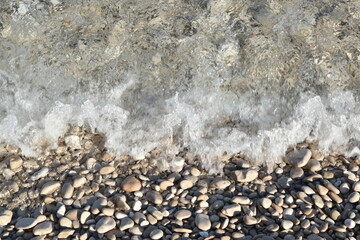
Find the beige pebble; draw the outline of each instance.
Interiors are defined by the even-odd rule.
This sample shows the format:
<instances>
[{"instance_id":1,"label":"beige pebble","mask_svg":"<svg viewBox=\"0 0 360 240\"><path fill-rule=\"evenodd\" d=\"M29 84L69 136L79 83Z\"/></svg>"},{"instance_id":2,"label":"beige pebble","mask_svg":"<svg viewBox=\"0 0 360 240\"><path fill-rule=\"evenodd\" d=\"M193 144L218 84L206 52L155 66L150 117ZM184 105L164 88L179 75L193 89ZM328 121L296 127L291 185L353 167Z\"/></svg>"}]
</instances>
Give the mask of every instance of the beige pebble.
<instances>
[{"instance_id":1,"label":"beige pebble","mask_svg":"<svg viewBox=\"0 0 360 240\"><path fill-rule=\"evenodd\" d=\"M50 195L57 191L61 186L60 182L54 181L50 181L46 183L45 183L42 188L40 194L43 195Z\"/></svg>"},{"instance_id":2,"label":"beige pebble","mask_svg":"<svg viewBox=\"0 0 360 240\"><path fill-rule=\"evenodd\" d=\"M302 177L304 174L304 172L302 168L298 167L294 166L296 167L292 167L290 173L290 177L293 179Z\"/></svg>"},{"instance_id":3,"label":"beige pebble","mask_svg":"<svg viewBox=\"0 0 360 240\"><path fill-rule=\"evenodd\" d=\"M244 224L249 225L253 225L257 224L257 219L255 217L249 216L244 216L243 219Z\"/></svg>"},{"instance_id":4,"label":"beige pebble","mask_svg":"<svg viewBox=\"0 0 360 240\"><path fill-rule=\"evenodd\" d=\"M123 180L121 184L123 191L128 192L135 192L140 190L142 186L141 183L142 182L135 177L133 176L128 176Z\"/></svg>"},{"instance_id":5,"label":"beige pebble","mask_svg":"<svg viewBox=\"0 0 360 240\"><path fill-rule=\"evenodd\" d=\"M99 172L101 175L105 175L110 174L115 171L115 168L112 166L105 166L101 168Z\"/></svg>"},{"instance_id":6,"label":"beige pebble","mask_svg":"<svg viewBox=\"0 0 360 240\"><path fill-rule=\"evenodd\" d=\"M289 220L283 220L281 223L282 228L286 230L292 228L293 226L293 222Z\"/></svg>"},{"instance_id":7,"label":"beige pebble","mask_svg":"<svg viewBox=\"0 0 360 240\"><path fill-rule=\"evenodd\" d=\"M262 198L261 200L260 198L260 203L262 207L266 209L270 208L270 207L272 203L272 201L268 198Z\"/></svg>"},{"instance_id":8,"label":"beige pebble","mask_svg":"<svg viewBox=\"0 0 360 240\"><path fill-rule=\"evenodd\" d=\"M320 184L317 184L316 187L317 192L321 195L325 195L327 194L329 190L325 187Z\"/></svg>"},{"instance_id":9,"label":"beige pebble","mask_svg":"<svg viewBox=\"0 0 360 240\"><path fill-rule=\"evenodd\" d=\"M240 170L232 171L231 174L232 179L238 182L250 182L254 180L258 177L258 171L250 169L242 169L244 170Z\"/></svg>"},{"instance_id":10,"label":"beige pebble","mask_svg":"<svg viewBox=\"0 0 360 240\"><path fill-rule=\"evenodd\" d=\"M352 192L348 197L348 202L353 203L355 203L359 201L360 199L360 193L358 192Z\"/></svg>"},{"instance_id":11,"label":"beige pebble","mask_svg":"<svg viewBox=\"0 0 360 240\"><path fill-rule=\"evenodd\" d=\"M193 183L189 180L182 180L180 183L181 190L182 189L188 189L193 187Z\"/></svg>"}]
</instances>

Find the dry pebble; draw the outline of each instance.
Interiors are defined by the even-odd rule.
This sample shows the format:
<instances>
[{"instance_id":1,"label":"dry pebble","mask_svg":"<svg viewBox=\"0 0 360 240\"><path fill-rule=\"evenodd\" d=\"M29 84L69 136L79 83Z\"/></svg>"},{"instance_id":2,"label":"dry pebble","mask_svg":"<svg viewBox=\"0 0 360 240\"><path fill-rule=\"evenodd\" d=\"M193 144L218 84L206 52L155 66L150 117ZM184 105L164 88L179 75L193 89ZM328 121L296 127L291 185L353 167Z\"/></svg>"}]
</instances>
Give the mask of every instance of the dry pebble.
<instances>
[{"instance_id":1,"label":"dry pebble","mask_svg":"<svg viewBox=\"0 0 360 240\"><path fill-rule=\"evenodd\" d=\"M141 187L141 182L136 177L132 176L127 176L122 182L122 190L126 192L135 192L140 190L142 186Z\"/></svg>"}]
</instances>

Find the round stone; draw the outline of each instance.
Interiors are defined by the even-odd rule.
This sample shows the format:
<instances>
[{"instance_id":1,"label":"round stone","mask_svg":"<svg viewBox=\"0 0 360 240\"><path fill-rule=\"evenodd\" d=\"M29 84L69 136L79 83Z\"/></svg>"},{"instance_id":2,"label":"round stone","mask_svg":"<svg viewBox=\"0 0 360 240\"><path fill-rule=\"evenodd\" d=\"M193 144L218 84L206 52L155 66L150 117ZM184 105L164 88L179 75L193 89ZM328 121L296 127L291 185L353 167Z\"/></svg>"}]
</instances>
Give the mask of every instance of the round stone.
<instances>
[{"instance_id":1,"label":"round stone","mask_svg":"<svg viewBox=\"0 0 360 240\"><path fill-rule=\"evenodd\" d=\"M204 214L197 214L195 218L195 223L198 228L203 231L208 231L211 227L211 222L208 215Z\"/></svg>"},{"instance_id":2,"label":"round stone","mask_svg":"<svg viewBox=\"0 0 360 240\"><path fill-rule=\"evenodd\" d=\"M10 167L11 170L15 170L21 167L22 167L23 162L22 158L18 156L14 156L13 158L12 156L9 163Z\"/></svg>"},{"instance_id":3,"label":"round stone","mask_svg":"<svg viewBox=\"0 0 360 240\"><path fill-rule=\"evenodd\" d=\"M293 226L293 222L289 220L283 220L281 223L282 228L286 230L292 228Z\"/></svg>"},{"instance_id":4,"label":"round stone","mask_svg":"<svg viewBox=\"0 0 360 240\"><path fill-rule=\"evenodd\" d=\"M355 182L352 187L353 191L358 192L360 192L360 182L358 181L359 182Z\"/></svg>"},{"instance_id":5,"label":"round stone","mask_svg":"<svg viewBox=\"0 0 360 240\"><path fill-rule=\"evenodd\" d=\"M50 195L57 191L61 186L60 182L56 181L50 181L46 183L45 183L42 188L40 194L43 195Z\"/></svg>"},{"instance_id":6,"label":"round stone","mask_svg":"<svg viewBox=\"0 0 360 240\"><path fill-rule=\"evenodd\" d=\"M76 177L73 181L73 187L76 188L82 187L87 181L85 177Z\"/></svg>"},{"instance_id":7,"label":"round stone","mask_svg":"<svg viewBox=\"0 0 360 240\"><path fill-rule=\"evenodd\" d=\"M285 162L289 163L291 165L299 167L303 167L307 164L310 159L312 154L310 150L305 148L298 151L294 151L287 154L285 158Z\"/></svg>"},{"instance_id":8,"label":"round stone","mask_svg":"<svg viewBox=\"0 0 360 240\"><path fill-rule=\"evenodd\" d=\"M131 218L127 217L126 217L122 219L121 218L120 229L122 231L124 231L133 227L134 226L134 222Z\"/></svg>"},{"instance_id":9,"label":"round stone","mask_svg":"<svg viewBox=\"0 0 360 240\"><path fill-rule=\"evenodd\" d=\"M154 229L156 230L151 231L150 236L151 239L156 240L162 238L164 234L163 235L163 231L159 229Z\"/></svg>"},{"instance_id":10,"label":"round stone","mask_svg":"<svg viewBox=\"0 0 360 240\"><path fill-rule=\"evenodd\" d=\"M81 213L80 218L80 222L81 224L85 224L86 222L89 218L91 214L90 212L86 211L85 211Z\"/></svg>"},{"instance_id":11,"label":"round stone","mask_svg":"<svg viewBox=\"0 0 360 240\"><path fill-rule=\"evenodd\" d=\"M229 217L233 217L235 215L239 214L241 211L241 206L238 204L230 204L232 205L227 205L223 207L222 212L225 215Z\"/></svg>"},{"instance_id":12,"label":"round stone","mask_svg":"<svg viewBox=\"0 0 360 240\"><path fill-rule=\"evenodd\" d=\"M270 207L272 203L272 201L268 198L262 198L260 201L261 206L266 209L270 208Z\"/></svg>"},{"instance_id":13,"label":"round stone","mask_svg":"<svg viewBox=\"0 0 360 240\"><path fill-rule=\"evenodd\" d=\"M141 185L141 181L136 178L137 177L131 176L127 176L122 182L121 187L122 185L122 190L126 192L135 192L140 190L142 186Z\"/></svg>"},{"instance_id":14,"label":"round stone","mask_svg":"<svg viewBox=\"0 0 360 240\"><path fill-rule=\"evenodd\" d=\"M186 189L192 188L193 187L193 183L189 180L182 180L180 183L180 188L185 190Z\"/></svg>"},{"instance_id":15,"label":"round stone","mask_svg":"<svg viewBox=\"0 0 360 240\"><path fill-rule=\"evenodd\" d=\"M96 231L101 234L103 234L115 228L116 227L116 223L114 219L110 217L102 217L96 224Z\"/></svg>"},{"instance_id":16,"label":"round stone","mask_svg":"<svg viewBox=\"0 0 360 240\"><path fill-rule=\"evenodd\" d=\"M360 196L359 192L352 192L348 197L348 202L353 203L355 203L359 201L360 200Z\"/></svg>"},{"instance_id":17,"label":"round stone","mask_svg":"<svg viewBox=\"0 0 360 240\"><path fill-rule=\"evenodd\" d=\"M351 229L355 227L356 225L355 221L351 219L346 219L344 222L344 224L346 227Z\"/></svg>"},{"instance_id":18,"label":"round stone","mask_svg":"<svg viewBox=\"0 0 360 240\"><path fill-rule=\"evenodd\" d=\"M319 184L317 184L316 187L317 192L321 195L326 195L327 194L329 190L325 187Z\"/></svg>"},{"instance_id":19,"label":"round stone","mask_svg":"<svg viewBox=\"0 0 360 240\"><path fill-rule=\"evenodd\" d=\"M294 166L296 167L291 168L290 175L291 178L293 179L302 177L304 174L304 172L302 168L298 167Z\"/></svg>"},{"instance_id":20,"label":"round stone","mask_svg":"<svg viewBox=\"0 0 360 240\"><path fill-rule=\"evenodd\" d=\"M142 207L142 205L141 201L137 200L136 200L133 205L132 207L133 211L140 211Z\"/></svg>"},{"instance_id":21,"label":"round stone","mask_svg":"<svg viewBox=\"0 0 360 240\"><path fill-rule=\"evenodd\" d=\"M37 236L40 236L45 235L51 233L52 233L53 229L53 223L49 221L44 221L46 222L43 222L37 225L33 230L33 234Z\"/></svg>"},{"instance_id":22,"label":"round stone","mask_svg":"<svg viewBox=\"0 0 360 240\"><path fill-rule=\"evenodd\" d=\"M174 216L175 218L181 221L184 219L185 219L189 218L192 214L191 211L183 209L178 211L174 214Z\"/></svg>"},{"instance_id":23,"label":"round stone","mask_svg":"<svg viewBox=\"0 0 360 240\"><path fill-rule=\"evenodd\" d=\"M213 188L220 189L224 189L228 187L229 185L230 187L231 182L227 180L221 179L216 179L211 182L211 187Z\"/></svg>"},{"instance_id":24,"label":"round stone","mask_svg":"<svg viewBox=\"0 0 360 240\"><path fill-rule=\"evenodd\" d=\"M60 217L59 223L61 227L68 228L72 228L72 221L66 217L62 217L61 219Z\"/></svg>"},{"instance_id":25,"label":"round stone","mask_svg":"<svg viewBox=\"0 0 360 240\"><path fill-rule=\"evenodd\" d=\"M115 168L112 166L105 166L101 168L99 172L101 175L105 175L110 174L115 171Z\"/></svg>"},{"instance_id":26,"label":"round stone","mask_svg":"<svg viewBox=\"0 0 360 240\"><path fill-rule=\"evenodd\" d=\"M15 226L16 228L21 230L24 229L28 229L34 227L37 223L36 219L34 218L22 218L18 220Z\"/></svg>"},{"instance_id":27,"label":"round stone","mask_svg":"<svg viewBox=\"0 0 360 240\"><path fill-rule=\"evenodd\" d=\"M159 192L153 191L148 191L146 194L146 196L147 200L155 204L159 205L163 202L163 198L161 194Z\"/></svg>"}]
</instances>

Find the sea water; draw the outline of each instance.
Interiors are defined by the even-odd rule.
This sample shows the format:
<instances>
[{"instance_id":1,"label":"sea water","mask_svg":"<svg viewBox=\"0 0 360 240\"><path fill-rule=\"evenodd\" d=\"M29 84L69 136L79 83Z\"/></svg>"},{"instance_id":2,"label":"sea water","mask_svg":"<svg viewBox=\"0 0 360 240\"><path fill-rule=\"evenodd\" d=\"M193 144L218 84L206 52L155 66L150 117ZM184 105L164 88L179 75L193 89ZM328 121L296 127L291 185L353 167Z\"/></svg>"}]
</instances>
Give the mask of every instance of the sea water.
<instances>
[{"instance_id":1,"label":"sea water","mask_svg":"<svg viewBox=\"0 0 360 240\"><path fill-rule=\"evenodd\" d=\"M360 21L360 5L354 2L324 1L239 1L232 0L170 1L114 1L25 1L4 1L0 9L0 142L19 146L27 157L37 155L45 148L56 148L57 139L65 134L71 126L85 126L106 136L106 146L115 154L143 155L155 148L162 149L166 157L173 158L180 151L186 148L190 154L201 156L204 168L213 169L221 167L218 157L227 154L241 153L256 164L278 163L288 148L302 142L315 143L323 154L345 153L351 156L359 153L360 128L359 79L360 42L357 35Z\"/></svg>"}]
</instances>

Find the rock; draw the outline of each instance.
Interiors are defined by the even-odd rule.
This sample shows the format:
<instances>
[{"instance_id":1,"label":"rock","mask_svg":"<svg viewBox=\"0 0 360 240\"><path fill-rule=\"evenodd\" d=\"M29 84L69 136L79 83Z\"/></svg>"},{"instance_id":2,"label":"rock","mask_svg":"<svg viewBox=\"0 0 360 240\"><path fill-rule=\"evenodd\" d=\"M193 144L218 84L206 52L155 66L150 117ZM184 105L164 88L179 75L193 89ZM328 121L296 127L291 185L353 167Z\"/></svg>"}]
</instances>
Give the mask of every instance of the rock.
<instances>
[{"instance_id":1,"label":"rock","mask_svg":"<svg viewBox=\"0 0 360 240\"><path fill-rule=\"evenodd\" d=\"M207 231L210 230L211 226L211 223L208 215L199 213L199 214L196 215L195 219L195 223L198 228L203 231Z\"/></svg>"},{"instance_id":2,"label":"rock","mask_svg":"<svg viewBox=\"0 0 360 240\"><path fill-rule=\"evenodd\" d=\"M63 229L65 230L60 230L62 231L58 234L57 238L58 236L58 239L66 239L73 235L75 231L74 229Z\"/></svg>"},{"instance_id":3,"label":"rock","mask_svg":"<svg viewBox=\"0 0 360 240\"><path fill-rule=\"evenodd\" d=\"M260 204L263 208L267 209L270 208L270 207L272 203L272 201L268 198L263 198L260 200Z\"/></svg>"},{"instance_id":4,"label":"rock","mask_svg":"<svg viewBox=\"0 0 360 240\"><path fill-rule=\"evenodd\" d=\"M116 223L114 219L110 217L102 217L96 224L96 230L98 233L103 234L115 228L116 227Z\"/></svg>"},{"instance_id":5,"label":"rock","mask_svg":"<svg viewBox=\"0 0 360 240\"><path fill-rule=\"evenodd\" d=\"M37 236L42 236L53 232L53 223L49 221L44 221L46 222L43 222L37 225L33 230L33 234Z\"/></svg>"},{"instance_id":6,"label":"rock","mask_svg":"<svg viewBox=\"0 0 360 240\"><path fill-rule=\"evenodd\" d=\"M121 187L122 185L122 190L126 192L135 192L140 190L142 186L141 183L142 182L135 177L133 176L127 176L122 182Z\"/></svg>"},{"instance_id":7,"label":"rock","mask_svg":"<svg viewBox=\"0 0 360 240\"><path fill-rule=\"evenodd\" d=\"M112 166L105 166L101 168L99 172L101 175L105 175L113 173L115 170L116 169Z\"/></svg>"},{"instance_id":8,"label":"rock","mask_svg":"<svg viewBox=\"0 0 360 240\"><path fill-rule=\"evenodd\" d=\"M36 172L31 176L31 180L34 181L36 181L48 175L50 169L46 167L43 168Z\"/></svg>"},{"instance_id":9,"label":"rock","mask_svg":"<svg viewBox=\"0 0 360 240\"><path fill-rule=\"evenodd\" d=\"M344 224L347 228L351 229L355 227L356 226L356 222L355 224L354 220L350 219L346 219L344 222Z\"/></svg>"},{"instance_id":10,"label":"rock","mask_svg":"<svg viewBox=\"0 0 360 240\"><path fill-rule=\"evenodd\" d=\"M4 226L8 225L11 221L13 214L13 212L9 210L5 210L1 212L0 213L0 226Z\"/></svg>"},{"instance_id":11,"label":"rock","mask_svg":"<svg viewBox=\"0 0 360 240\"><path fill-rule=\"evenodd\" d=\"M21 157L19 156L15 156L11 157L9 162L10 168L13 171L18 169L22 167L23 161Z\"/></svg>"},{"instance_id":12,"label":"rock","mask_svg":"<svg viewBox=\"0 0 360 240\"><path fill-rule=\"evenodd\" d=\"M348 197L348 202L353 203L355 203L359 201L360 200L360 196L359 192L352 192Z\"/></svg>"},{"instance_id":13,"label":"rock","mask_svg":"<svg viewBox=\"0 0 360 240\"><path fill-rule=\"evenodd\" d=\"M81 149L81 142L79 137L75 135L71 135L69 136L68 136L64 138L65 142L65 144L69 147L73 149Z\"/></svg>"},{"instance_id":14,"label":"rock","mask_svg":"<svg viewBox=\"0 0 360 240\"><path fill-rule=\"evenodd\" d=\"M223 207L222 212L223 214L227 216L232 217L235 215L239 214L241 211L241 206L238 204L234 204L230 205L227 205Z\"/></svg>"},{"instance_id":15,"label":"rock","mask_svg":"<svg viewBox=\"0 0 360 240\"><path fill-rule=\"evenodd\" d=\"M280 177L278 180L278 184L279 184L281 188L285 189L289 188L293 181L291 178L285 177Z\"/></svg>"},{"instance_id":16,"label":"rock","mask_svg":"<svg viewBox=\"0 0 360 240\"><path fill-rule=\"evenodd\" d=\"M233 203L235 203L243 205L248 205L252 202L251 201L247 196L235 196L232 200Z\"/></svg>"},{"instance_id":17,"label":"rock","mask_svg":"<svg viewBox=\"0 0 360 240\"><path fill-rule=\"evenodd\" d=\"M87 220L88 220L91 215L91 213L87 211L85 211L81 213L80 218L80 222L81 224L85 224Z\"/></svg>"},{"instance_id":18,"label":"rock","mask_svg":"<svg viewBox=\"0 0 360 240\"><path fill-rule=\"evenodd\" d=\"M33 227L37 224L37 222L35 218L22 218L18 219L16 224L15 227L20 230L29 229Z\"/></svg>"},{"instance_id":19,"label":"rock","mask_svg":"<svg viewBox=\"0 0 360 240\"><path fill-rule=\"evenodd\" d=\"M358 181L359 182L355 182L352 187L353 191L358 192L360 192L360 182Z\"/></svg>"},{"instance_id":20,"label":"rock","mask_svg":"<svg viewBox=\"0 0 360 240\"><path fill-rule=\"evenodd\" d=\"M316 187L317 192L321 195L326 195L327 194L329 190L325 187L319 184L317 184Z\"/></svg>"},{"instance_id":21,"label":"rock","mask_svg":"<svg viewBox=\"0 0 360 240\"><path fill-rule=\"evenodd\" d=\"M73 187L76 188L82 187L87 181L85 177L76 177L73 181Z\"/></svg>"},{"instance_id":22,"label":"rock","mask_svg":"<svg viewBox=\"0 0 360 240\"><path fill-rule=\"evenodd\" d=\"M142 207L142 205L141 201L137 200L136 200L133 205L132 207L133 211L140 211Z\"/></svg>"},{"instance_id":23,"label":"rock","mask_svg":"<svg viewBox=\"0 0 360 240\"><path fill-rule=\"evenodd\" d=\"M124 231L133 227L134 226L134 222L131 218L127 217L126 217L122 219L121 218L120 229L122 231Z\"/></svg>"},{"instance_id":24,"label":"rock","mask_svg":"<svg viewBox=\"0 0 360 240\"><path fill-rule=\"evenodd\" d=\"M240 170L232 171L231 174L232 179L233 179L238 182L250 182L254 180L258 177L258 171L250 169L242 169L244 170Z\"/></svg>"},{"instance_id":25,"label":"rock","mask_svg":"<svg viewBox=\"0 0 360 240\"><path fill-rule=\"evenodd\" d=\"M302 177L304 174L304 172L302 168L298 167L294 166L296 167L292 167L290 173L290 177L293 179Z\"/></svg>"},{"instance_id":26,"label":"rock","mask_svg":"<svg viewBox=\"0 0 360 240\"><path fill-rule=\"evenodd\" d=\"M322 209L324 206L325 205L324 202L320 196L315 194L316 195L312 195L313 201L314 199L314 204L318 207Z\"/></svg>"},{"instance_id":27,"label":"rock","mask_svg":"<svg viewBox=\"0 0 360 240\"><path fill-rule=\"evenodd\" d=\"M320 162L314 159L310 159L308 163L306 165L306 169L307 167L310 171L315 172L320 171L322 168Z\"/></svg>"},{"instance_id":28,"label":"rock","mask_svg":"<svg viewBox=\"0 0 360 240\"><path fill-rule=\"evenodd\" d=\"M60 182L56 181L50 181L46 183L45 183L42 188L40 194L43 195L50 195L57 191L61 186Z\"/></svg>"},{"instance_id":29,"label":"rock","mask_svg":"<svg viewBox=\"0 0 360 240\"><path fill-rule=\"evenodd\" d=\"M310 159L312 154L310 150L305 148L298 151L293 151L287 154L285 158L283 160L291 165L298 167L303 167L307 164Z\"/></svg>"},{"instance_id":30,"label":"rock","mask_svg":"<svg viewBox=\"0 0 360 240\"><path fill-rule=\"evenodd\" d=\"M100 213L101 209L105 207L106 205L107 207L107 200L104 198L100 198L96 200L93 204L91 208L91 210L92 214L96 214Z\"/></svg>"},{"instance_id":31,"label":"rock","mask_svg":"<svg viewBox=\"0 0 360 240\"><path fill-rule=\"evenodd\" d=\"M59 223L61 227L68 228L72 228L72 221L66 217L63 217L59 219Z\"/></svg>"},{"instance_id":32,"label":"rock","mask_svg":"<svg viewBox=\"0 0 360 240\"><path fill-rule=\"evenodd\" d=\"M174 216L175 218L181 221L184 219L186 219L190 217L191 217L192 213L191 211L183 209L182 209L178 211L174 214Z\"/></svg>"},{"instance_id":33,"label":"rock","mask_svg":"<svg viewBox=\"0 0 360 240\"><path fill-rule=\"evenodd\" d=\"M71 183L67 182L63 185L62 190L62 197L66 199L68 199L72 197L74 190L74 188Z\"/></svg>"},{"instance_id":34,"label":"rock","mask_svg":"<svg viewBox=\"0 0 360 240\"><path fill-rule=\"evenodd\" d=\"M281 223L282 228L286 230L292 228L293 226L293 222L289 220L283 220Z\"/></svg>"},{"instance_id":35,"label":"rock","mask_svg":"<svg viewBox=\"0 0 360 240\"><path fill-rule=\"evenodd\" d=\"M155 204L159 205L163 202L163 198L161 194L158 192L150 190L150 191L147 192L146 195L147 200Z\"/></svg>"},{"instance_id":36,"label":"rock","mask_svg":"<svg viewBox=\"0 0 360 240\"><path fill-rule=\"evenodd\" d=\"M249 216L244 216L243 220L244 224L249 225L253 225L257 224L257 219L255 217Z\"/></svg>"},{"instance_id":37,"label":"rock","mask_svg":"<svg viewBox=\"0 0 360 240\"><path fill-rule=\"evenodd\" d=\"M196 169L198 168L192 167L190 171L191 175L196 176L196 177L200 176L201 173L200 170Z\"/></svg>"},{"instance_id":38,"label":"rock","mask_svg":"<svg viewBox=\"0 0 360 240\"><path fill-rule=\"evenodd\" d=\"M151 231L150 236L150 238L156 240L162 238L164 234L163 235L163 231L159 229L154 229L156 230Z\"/></svg>"},{"instance_id":39,"label":"rock","mask_svg":"<svg viewBox=\"0 0 360 240\"><path fill-rule=\"evenodd\" d=\"M221 179L216 179L212 181L210 185L213 188L220 189L224 189L231 185L231 182L227 180Z\"/></svg>"},{"instance_id":40,"label":"rock","mask_svg":"<svg viewBox=\"0 0 360 240\"><path fill-rule=\"evenodd\" d=\"M169 187L174 185L174 184L173 182L168 180L166 180L162 181L159 185L159 186L162 192L163 191L164 191L169 188Z\"/></svg>"},{"instance_id":41,"label":"rock","mask_svg":"<svg viewBox=\"0 0 360 240\"><path fill-rule=\"evenodd\" d=\"M189 180L182 180L179 185L180 185L180 188L186 190L184 189L189 189L193 187L193 183Z\"/></svg>"}]
</instances>

